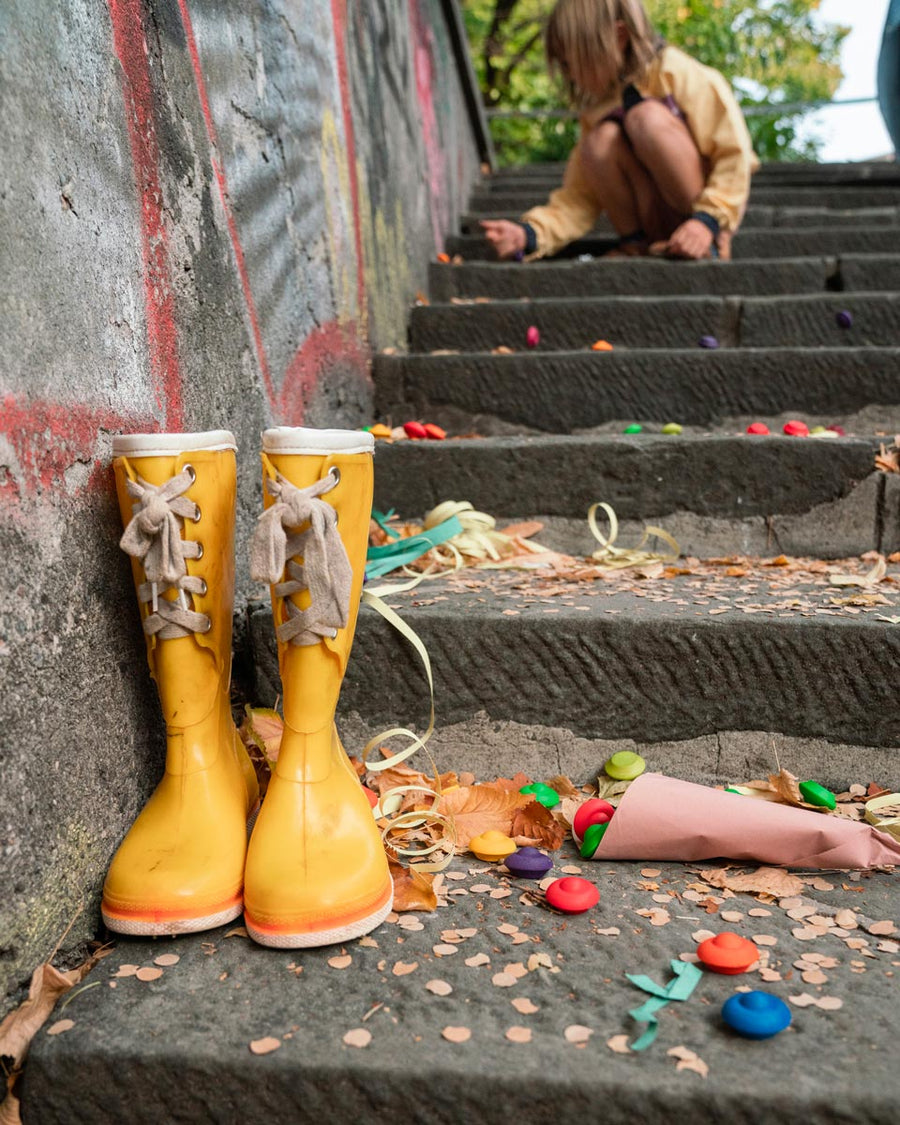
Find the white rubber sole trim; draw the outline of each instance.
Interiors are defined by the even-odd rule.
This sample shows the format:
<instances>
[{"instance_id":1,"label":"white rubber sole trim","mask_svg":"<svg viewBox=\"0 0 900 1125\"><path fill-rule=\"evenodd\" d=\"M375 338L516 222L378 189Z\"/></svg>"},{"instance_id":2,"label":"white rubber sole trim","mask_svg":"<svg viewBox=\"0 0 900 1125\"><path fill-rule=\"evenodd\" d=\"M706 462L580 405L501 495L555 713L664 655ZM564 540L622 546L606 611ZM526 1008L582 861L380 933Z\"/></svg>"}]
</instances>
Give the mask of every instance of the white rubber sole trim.
<instances>
[{"instance_id":1,"label":"white rubber sole trim","mask_svg":"<svg viewBox=\"0 0 900 1125\"><path fill-rule=\"evenodd\" d=\"M262 436L263 452L277 454L316 455L370 453L374 451L374 439L370 433L360 431L329 429L317 429L302 427L278 427L265 430Z\"/></svg>"},{"instance_id":2,"label":"white rubber sole trim","mask_svg":"<svg viewBox=\"0 0 900 1125\"><path fill-rule=\"evenodd\" d=\"M391 911L393 906L393 894L385 906L372 915L353 924L341 928L296 934L273 934L256 930L245 914L245 925L251 938L259 944L271 948L288 949L311 948L343 943L365 935L373 930L382 923Z\"/></svg>"},{"instance_id":3,"label":"white rubber sole trim","mask_svg":"<svg viewBox=\"0 0 900 1125\"><path fill-rule=\"evenodd\" d=\"M113 439L113 456L139 455L144 456L170 456L183 452L237 450L236 440L232 432L221 430L194 433L151 433L115 435Z\"/></svg>"},{"instance_id":4,"label":"white rubber sole trim","mask_svg":"<svg viewBox=\"0 0 900 1125\"><path fill-rule=\"evenodd\" d=\"M244 909L241 902L225 910L214 914L192 919L174 920L159 923L139 920L128 920L109 916L101 907L101 912L104 923L108 929L116 933L131 936L174 936L199 932L216 928L238 918Z\"/></svg>"}]
</instances>

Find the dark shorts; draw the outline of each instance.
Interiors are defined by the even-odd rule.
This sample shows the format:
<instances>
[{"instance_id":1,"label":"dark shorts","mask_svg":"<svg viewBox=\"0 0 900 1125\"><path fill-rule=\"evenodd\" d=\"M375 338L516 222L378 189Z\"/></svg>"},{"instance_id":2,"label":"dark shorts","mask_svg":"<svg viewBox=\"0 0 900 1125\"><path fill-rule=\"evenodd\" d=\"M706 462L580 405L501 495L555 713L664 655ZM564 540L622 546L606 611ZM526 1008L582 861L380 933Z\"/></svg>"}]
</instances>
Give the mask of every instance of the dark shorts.
<instances>
[{"instance_id":1,"label":"dark shorts","mask_svg":"<svg viewBox=\"0 0 900 1125\"><path fill-rule=\"evenodd\" d=\"M663 98L657 99L650 99L659 101L667 107L675 117L684 120L684 115L677 103L672 95L667 95ZM607 121L613 121L620 125L623 123L625 112L624 107L620 106L606 114L598 124L601 124Z\"/></svg>"}]
</instances>

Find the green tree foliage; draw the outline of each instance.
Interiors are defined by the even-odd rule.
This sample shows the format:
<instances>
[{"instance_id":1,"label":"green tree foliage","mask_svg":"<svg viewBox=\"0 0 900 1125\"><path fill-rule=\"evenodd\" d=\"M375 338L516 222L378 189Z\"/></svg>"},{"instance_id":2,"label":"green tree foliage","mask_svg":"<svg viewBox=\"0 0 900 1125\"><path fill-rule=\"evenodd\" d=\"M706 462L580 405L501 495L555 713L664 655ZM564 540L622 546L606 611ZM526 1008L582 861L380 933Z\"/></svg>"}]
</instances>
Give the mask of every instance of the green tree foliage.
<instances>
[{"instance_id":1,"label":"green tree foliage","mask_svg":"<svg viewBox=\"0 0 900 1125\"><path fill-rule=\"evenodd\" d=\"M822 23L815 15L819 0L644 0L652 20L666 40L720 71L732 82L742 104L748 107L807 102L831 98L840 82L839 45L850 29ZM543 27L554 0L464 0L464 14L486 107L502 111L560 111L568 107L547 73L543 51ZM562 117L492 118L491 129L502 163L564 160L577 136L577 124ZM746 117L757 152L763 160L816 159L821 143L817 138L801 138L802 111L774 111Z\"/></svg>"}]
</instances>

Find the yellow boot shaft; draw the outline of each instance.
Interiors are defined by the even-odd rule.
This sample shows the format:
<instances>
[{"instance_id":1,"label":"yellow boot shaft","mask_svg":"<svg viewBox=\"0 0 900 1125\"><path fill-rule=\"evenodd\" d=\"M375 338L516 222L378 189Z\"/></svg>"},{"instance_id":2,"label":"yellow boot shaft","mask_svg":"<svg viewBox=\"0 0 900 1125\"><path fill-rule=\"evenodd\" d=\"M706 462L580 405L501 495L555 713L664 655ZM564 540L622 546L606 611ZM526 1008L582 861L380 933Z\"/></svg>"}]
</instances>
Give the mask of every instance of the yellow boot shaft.
<instances>
[{"instance_id":1,"label":"yellow boot shaft","mask_svg":"<svg viewBox=\"0 0 900 1125\"><path fill-rule=\"evenodd\" d=\"M233 540L236 481L235 455L231 435L215 432L195 435L130 435L116 440L114 470L125 534L147 642L148 663L158 689L167 735L166 773L115 855L104 888L103 913L109 927L127 933L171 933L206 928L237 916L241 908L247 819L259 800L254 769L236 735L229 704L234 567ZM172 580L172 567L181 568L182 576Z\"/></svg>"},{"instance_id":2,"label":"yellow boot shaft","mask_svg":"<svg viewBox=\"0 0 900 1125\"><path fill-rule=\"evenodd\" d=\"M282 637L278 644L284 701L285 730L279 757L249 848L245 884L245 911L251 935L264 944L287 947L318 945L350 939L375 927L391 908L392 890L384 849L367 800L355 773L349 769L334 728L334 715L355 629L364 574L372 496L371 438L345 431L267 431L263 464L267 510L275 504L265 481L287 481L294 489L313 490L332 480L311 506L327 504L337 516L337 531L349 566L348 593L341 624L331 628L319 618L310 588L291 591L290 562L271 592L276 631L289 629L301 619L311 619L314 631L300 634L301 643ZM300 560L305 581L315 569L315 559L294 555L295 566ZM296 543L295 528L287 527L288 543ZM337 564L330 562L342 575L344 563Z\"/></svg>"}]
</instances>

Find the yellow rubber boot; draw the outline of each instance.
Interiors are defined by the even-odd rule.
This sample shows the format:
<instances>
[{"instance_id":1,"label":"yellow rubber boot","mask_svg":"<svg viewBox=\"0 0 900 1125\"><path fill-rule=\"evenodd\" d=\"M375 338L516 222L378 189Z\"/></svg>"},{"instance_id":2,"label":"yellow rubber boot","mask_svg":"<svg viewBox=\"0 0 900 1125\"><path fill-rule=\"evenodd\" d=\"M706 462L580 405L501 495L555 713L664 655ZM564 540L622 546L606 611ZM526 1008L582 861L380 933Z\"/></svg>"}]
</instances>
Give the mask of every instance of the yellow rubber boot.
<instances>
[{"instance_id":1,"label":"yellow rubber boot","mask_svg":"<svg viewBox=\"0 0 900 1125\"><path fill-rule=\"evenodd\" d=\"M245 920L249 934L260 944L282 948L301 948L347 941L375 929L392 909L393 889L384 849L365 794L342 749L334 727L334 715L354 633L364 575L372 497L372 437L352 431L279 428L263 435L265 509L254 542L251 573L271 584L283 693L285 726L280 752L249 847L245 876Z\"/></svg>"},{"instance_id":2,"label":"yellow rubber boot","mask_svg":"<svg viewBox=\"0 0 900 1125\"><path fill-rule=\"evenodd\" d=\"M114 439L114 473L125 532L121 544L131 557L147 646L150 671L157 684L167 733L166 773L114 856L103 889L102 912L106 925L115 932L142 935L180 934L214 927L240 916L248 824L258 809L258 787L253 767L236 733L229 706L234 568L233 540L236 486L235 441L227 431L203 433L125 435Z\"/></svg>"}]
</instances>

